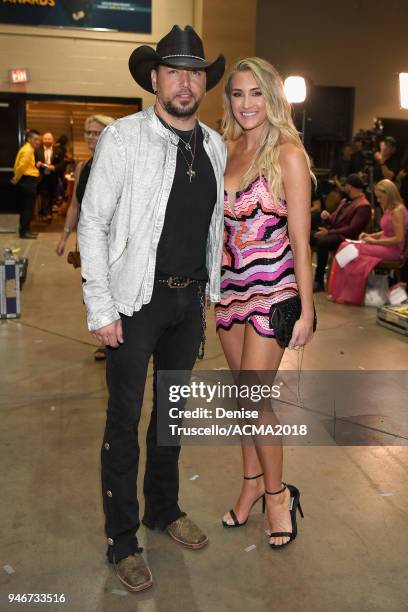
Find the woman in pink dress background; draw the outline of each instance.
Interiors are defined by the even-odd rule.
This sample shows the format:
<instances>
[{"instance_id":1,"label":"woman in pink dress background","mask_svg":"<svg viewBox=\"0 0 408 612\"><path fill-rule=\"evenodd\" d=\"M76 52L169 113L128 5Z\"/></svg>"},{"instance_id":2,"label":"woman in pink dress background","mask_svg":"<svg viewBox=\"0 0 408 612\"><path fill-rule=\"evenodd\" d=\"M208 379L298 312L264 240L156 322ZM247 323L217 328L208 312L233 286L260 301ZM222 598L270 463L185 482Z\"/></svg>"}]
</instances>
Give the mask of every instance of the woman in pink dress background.
<instances>
[{"instance_id":1,"label":"woman in pink dress background","mask_svg":"<svg viewBox=\"0 0 408 612\"><path fill-rule=\"evenodd\" d=\"M384 179L375 185L375 193L383 212L380 224L381 231L371 234L361 233L359 238L362 242L355 245L359 252L359 256L342 269L334 258L328 284L328 294L334 302L362 305L368 276L378 263L383 260L398 260L404 250L408 233L408 213L396 185L388 179ZM350 243L344 241L340 246L337 253Z\"/></svg>"}]
</instances>

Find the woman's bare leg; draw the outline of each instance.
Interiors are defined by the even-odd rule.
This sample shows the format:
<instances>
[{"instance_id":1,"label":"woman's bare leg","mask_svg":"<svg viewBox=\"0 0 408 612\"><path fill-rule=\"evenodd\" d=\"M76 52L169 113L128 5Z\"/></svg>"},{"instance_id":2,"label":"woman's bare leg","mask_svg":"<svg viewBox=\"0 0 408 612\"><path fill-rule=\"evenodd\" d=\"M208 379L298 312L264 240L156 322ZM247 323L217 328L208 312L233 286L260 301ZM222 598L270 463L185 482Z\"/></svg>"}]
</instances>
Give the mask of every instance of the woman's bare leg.
<instances>
[{"instance_id":1,"label":"woman's bare leg","mask_svg":"<svg viewBox=\"0 0 408 612\"><path fill-rule=\"evenodd\" d=\"M245 324L235 324L229 331L223 330L218 331L223 350L227 360L230 370L234 372L239 372L241 364L245 333ZM254 500L263 494L264 490L264 485L263 478L259 478L252 480L244 480L239 498L234 507L234 511L239 522L245 521L247 517ZM243 462L243 476L254 476L262 474L263 470L261 466L255 446L243 444L241 447ZM233 521L228 511L222 519L232 525Z\"/></svg>"},{"instance_id":2,"label":"woman's bare leg","mask_svg":"<svg viewBox=\"0 0 408 612\"><path fill-rule=\"evenodd\" d=\"M245 328L244 346L241 361L241 370L244 374L248 371L257 371L261 377L263 372L269 372L268 379L269 387L273 384L274 373L278 370L284 351L273 338L266 338L259 335L249 323ZM282 474L283 452L281 444L269 445L260 445L255 442L255 448L264 474L265 489L272 492L279 491L282 487ZM274 496L266 496L268 521L271 531L284 531L291 532L291 521L289 509L290 493L286 489L282 494ZM288 541L288 537L276 537L270 539L270 544L281 545Z\"/></svg>"}]
</instances>

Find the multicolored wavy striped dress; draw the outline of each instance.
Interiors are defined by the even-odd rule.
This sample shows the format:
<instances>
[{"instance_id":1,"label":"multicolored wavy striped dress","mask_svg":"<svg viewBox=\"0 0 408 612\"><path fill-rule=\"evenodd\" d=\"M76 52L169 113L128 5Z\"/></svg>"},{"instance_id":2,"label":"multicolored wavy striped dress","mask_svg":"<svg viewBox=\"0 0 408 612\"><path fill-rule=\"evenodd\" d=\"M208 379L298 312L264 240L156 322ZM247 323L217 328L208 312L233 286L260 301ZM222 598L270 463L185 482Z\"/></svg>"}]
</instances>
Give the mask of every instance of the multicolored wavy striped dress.
<instances>
[{"instance_id":1,"label":"multicolored wavy striped dress","mask_svg":"<svg viewBox=\"0 0 408 612\"><path fill-rule=\"evenodd\" d=\"M259 177L242 191L233 194L225 192L224 201L224 212L225 216L223 254L221 278L221 300L216 306L215 312L217 329L229 330L234 323L244 323L248 321L261 336L273 337L274 333L269 324L269 311L272 304L296 295L298 291L294 271L294 261L287 230L287 206L284 200L275 201L270 195L265 177Z\"/></svg>"}]
</instances>

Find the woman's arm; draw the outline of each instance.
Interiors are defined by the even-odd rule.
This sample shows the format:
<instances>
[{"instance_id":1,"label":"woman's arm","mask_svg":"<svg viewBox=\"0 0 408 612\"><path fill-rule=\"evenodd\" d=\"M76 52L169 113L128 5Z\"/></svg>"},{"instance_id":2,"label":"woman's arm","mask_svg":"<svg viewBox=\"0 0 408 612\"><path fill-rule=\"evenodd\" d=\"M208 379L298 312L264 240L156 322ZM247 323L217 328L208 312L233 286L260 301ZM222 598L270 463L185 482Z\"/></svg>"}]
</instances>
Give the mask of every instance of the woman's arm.
<instances>
[{"instance_id":1,"label":"woman's arm","mask_svg":"<svg viewBox=\"0 0 408 612\"><path fill-rule=\"evenodd\" d=\"M404 225L404 217L403 213L402 208L398 207L392 211L391 215L391 219L393 227L394 232L394 236L389 237L385 237L373 238L373 243L381 245L386 245L399 244L404 241L405 236ZM368 238L372 238L376 234L368 236ZM367 242L370 243L370 239L366 239ZM383 232L377 234L383 234Z\"/></svg>"},{"instance_id":2,"label":"woman's arm","mask_svg":"<svg viewBox=\"0 0 408 612\"><path fill-rule=\"evenodd\" d=\"M301 346L305 344L311 339L314 314L312 284L312 276L311 255L309 243L310 238L311 220L310 206L311 188L310 175L304 152L293 144L286 143L281 145L280 156L280 162L282 173L283 187L288 209L288 226L290 241L294 258L295 275L302 304L302 314L294 329L290 346Z\"/></svg>"},{"instance_id":3,"label":"woman's arm","mask_svg":"<svg viewBox=\"0 0 408 612\"><path fill-rule=\"evenodd\" d=\"M77 226L79 218L79 203L76 197L76 190L81 172L84 164L84 161L77 164L74 174L75 178L72 198L66 214L64 226L64 230L56 249L56 253L60 256L64 253L67 241L71 233Z\"/></svg>"},{"instance_id":4,"label":"woman's arm","mask_svg":"<svg viewBox=\"0 0 408 612\"><path fill-rule=\"evenodd\" d=\"M359 239L362 240L369 238L375 238L375 239L379 238L383 235L383 231L381 229L381 231L373 233L369 233L363 232L359 235Z\"/></svg>"}]
</instances>

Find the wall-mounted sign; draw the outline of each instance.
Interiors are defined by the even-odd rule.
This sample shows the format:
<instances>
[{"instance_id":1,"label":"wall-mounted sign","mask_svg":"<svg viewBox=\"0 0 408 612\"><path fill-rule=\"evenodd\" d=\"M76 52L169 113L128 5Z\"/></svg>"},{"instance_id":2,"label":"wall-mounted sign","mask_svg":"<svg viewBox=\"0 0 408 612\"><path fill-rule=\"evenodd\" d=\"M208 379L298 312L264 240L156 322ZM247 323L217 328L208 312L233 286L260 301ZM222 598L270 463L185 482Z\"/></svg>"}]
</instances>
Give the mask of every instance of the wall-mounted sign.
<instances>
[{"instance_id":1,"label":"wall-mounted sign","mask_svg":"<svg viewBox=\"0 0 408 612\"><path fill-rule=\"evenodd\" d=\"M29 75L29 71L26 69L13 69L9 70L9 80L11 84L17 84L26 83L30 80Z\"/></svg>"},{"instance_id":2,"label":"wall-mounted sign","mask_svg":"<svg viewBox=\"0 0 408 612\"><path fill-rule=\"evenodd\" d=\"M152 0L0 0L0 23L15 24L22 25L72 27L108 30L113 30L146 33L151 33L151 22Z\"/></svg>"}]
</instances>

